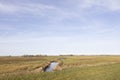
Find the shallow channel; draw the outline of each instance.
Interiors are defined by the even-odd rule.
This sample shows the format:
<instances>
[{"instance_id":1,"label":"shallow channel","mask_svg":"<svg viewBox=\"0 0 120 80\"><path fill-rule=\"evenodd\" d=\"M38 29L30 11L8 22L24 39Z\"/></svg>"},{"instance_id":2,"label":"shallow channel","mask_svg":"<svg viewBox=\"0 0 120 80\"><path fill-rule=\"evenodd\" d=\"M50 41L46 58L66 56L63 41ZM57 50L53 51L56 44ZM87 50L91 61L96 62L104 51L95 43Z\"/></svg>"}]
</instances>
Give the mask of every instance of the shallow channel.
<instances>
[{"instance_id":1,"label":"shallow channel","mask_svg":"<svg viewBox=\"0 0 120 80\"><path fill-rule=\"evenodd\" d=\"M49 66L45 69L45 72L50 72L54 70L55 68L59 63L57 62L51 62Z\"/></svg>"}]
</instances>

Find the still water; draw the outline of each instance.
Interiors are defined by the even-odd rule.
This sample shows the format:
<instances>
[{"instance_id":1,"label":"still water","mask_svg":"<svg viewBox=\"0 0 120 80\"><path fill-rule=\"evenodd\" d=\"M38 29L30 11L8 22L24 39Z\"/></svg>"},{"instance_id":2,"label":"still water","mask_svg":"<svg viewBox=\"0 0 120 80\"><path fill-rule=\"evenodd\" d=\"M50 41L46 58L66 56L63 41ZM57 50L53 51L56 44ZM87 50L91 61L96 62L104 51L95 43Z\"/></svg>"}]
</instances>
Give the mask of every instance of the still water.
<instances>
[{"instance_id":1,"label":"still water","mask_svg":"<svg viewBox=\"0 0 120 80\"><path fill-rule=\"evenodd\" d=\"M45 70L45 72L50 72L54 70L54 69L58 64L58 62L52 62Z\"/></svg>"}]
</instances>

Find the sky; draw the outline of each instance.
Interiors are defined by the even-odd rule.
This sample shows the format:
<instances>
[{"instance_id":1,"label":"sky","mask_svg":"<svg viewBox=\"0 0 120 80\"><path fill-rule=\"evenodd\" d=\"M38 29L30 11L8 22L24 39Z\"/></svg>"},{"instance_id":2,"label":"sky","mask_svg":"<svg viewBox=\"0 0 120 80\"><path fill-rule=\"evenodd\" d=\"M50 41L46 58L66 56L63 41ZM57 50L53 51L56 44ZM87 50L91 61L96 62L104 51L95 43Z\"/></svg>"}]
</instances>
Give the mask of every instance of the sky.
<instances>
[{"instance_id":1,"label":"sky","mask_svg":"<svg viewBox=\"0 0 120 80\"><path fill-rule=\"evenodd\" d=\"M45 55L62 55L66 54L83 55L115 55L119 55L120 53L120 0L0 0L0 56L15 55L23 55L27 54L32 55L40 54Z\"/></svg>"}]
</instances>

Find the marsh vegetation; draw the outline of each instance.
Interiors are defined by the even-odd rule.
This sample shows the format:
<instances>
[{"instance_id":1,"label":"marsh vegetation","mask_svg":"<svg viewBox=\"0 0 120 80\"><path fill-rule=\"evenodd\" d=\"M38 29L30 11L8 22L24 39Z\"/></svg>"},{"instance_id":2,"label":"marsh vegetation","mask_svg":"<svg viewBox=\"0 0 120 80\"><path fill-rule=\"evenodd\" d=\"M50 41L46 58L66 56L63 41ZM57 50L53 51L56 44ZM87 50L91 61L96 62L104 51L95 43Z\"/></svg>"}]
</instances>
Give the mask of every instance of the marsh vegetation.
<instances>
[{"instance_id":1,"label":"marsh vegetation","mask_svg":"<svg viewBox=\"0 0 120 80\"><path fill-rule=\"evenodd\" d=\"M120 56L42 56L36 57L32 56L34 57L0 57L0 80L120 80ZM44 68L49 64L50 64L51 61L56 61L59 63L55 70L51 72L44 72Z\"/></svg>"}]
</instances>

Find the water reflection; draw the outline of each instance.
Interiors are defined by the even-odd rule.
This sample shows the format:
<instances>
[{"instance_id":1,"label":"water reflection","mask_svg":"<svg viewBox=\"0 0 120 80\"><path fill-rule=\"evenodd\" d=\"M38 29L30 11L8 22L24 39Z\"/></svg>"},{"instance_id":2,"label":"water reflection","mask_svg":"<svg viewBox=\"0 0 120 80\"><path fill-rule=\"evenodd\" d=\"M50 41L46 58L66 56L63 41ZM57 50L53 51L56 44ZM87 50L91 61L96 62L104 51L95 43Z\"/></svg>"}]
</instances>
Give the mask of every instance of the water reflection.
<instances>
[{"instance_id":1,"label":"water reflection","mask_svg":"<svg viewBox=\"0 0 120 80\"><path fill-rule=\"evenodd\" d=\"M52 62L45 70L45 72L50 72L54 70L54 69L58 64L58 62Z\"/></svg>"}]
</instances>

